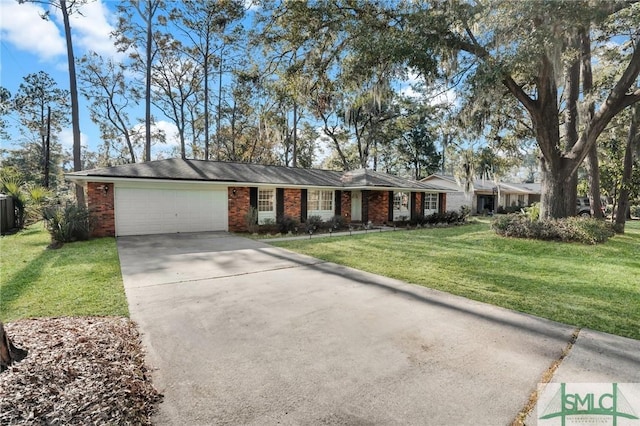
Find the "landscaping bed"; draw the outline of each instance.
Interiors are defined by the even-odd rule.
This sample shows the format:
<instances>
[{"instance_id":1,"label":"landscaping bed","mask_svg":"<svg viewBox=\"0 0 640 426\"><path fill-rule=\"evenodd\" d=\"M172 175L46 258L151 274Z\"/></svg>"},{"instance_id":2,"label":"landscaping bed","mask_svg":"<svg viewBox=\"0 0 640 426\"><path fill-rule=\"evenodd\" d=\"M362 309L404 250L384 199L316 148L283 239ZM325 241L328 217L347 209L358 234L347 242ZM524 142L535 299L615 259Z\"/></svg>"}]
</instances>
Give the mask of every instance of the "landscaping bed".
<instances>
[{"instance_id":1,"label":"landscaping bed","mask_svg":"<svg viewBox=\"0 0 640 426\"><path fill-rule=\"evenodd\" d=\"M16 346L28 350L27 357L0 374L0 424L48 424L52 425L119 424L148 425L155 406L161 397L151 384L148 370L144 364L144 356L135 324L125 317L86 317L80 318L55 318L25 319L5 324L5 329Z\"/></svg>"}]
</instances>

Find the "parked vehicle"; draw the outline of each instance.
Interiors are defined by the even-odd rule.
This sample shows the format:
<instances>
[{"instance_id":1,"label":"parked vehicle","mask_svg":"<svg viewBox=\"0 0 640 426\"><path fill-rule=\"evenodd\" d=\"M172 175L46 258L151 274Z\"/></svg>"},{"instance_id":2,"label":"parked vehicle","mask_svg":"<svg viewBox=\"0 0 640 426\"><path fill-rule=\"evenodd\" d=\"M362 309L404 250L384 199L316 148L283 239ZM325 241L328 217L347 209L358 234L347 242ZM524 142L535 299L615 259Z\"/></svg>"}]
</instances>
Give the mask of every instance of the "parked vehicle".
<instances>
[{"instance_id":1,"label":"parked vehicle","mask_svg":"<svg viewBox=\"0 0 640 426\"><path fill-rule=\"evenodd\" d=\"M587 217L591 217L591 210L590 201L588 197L577 197L576 213L578 216ZM606 208L606 200L602 199L601 202L601 208L604 216Z\"/></svg>"}]
</instances>

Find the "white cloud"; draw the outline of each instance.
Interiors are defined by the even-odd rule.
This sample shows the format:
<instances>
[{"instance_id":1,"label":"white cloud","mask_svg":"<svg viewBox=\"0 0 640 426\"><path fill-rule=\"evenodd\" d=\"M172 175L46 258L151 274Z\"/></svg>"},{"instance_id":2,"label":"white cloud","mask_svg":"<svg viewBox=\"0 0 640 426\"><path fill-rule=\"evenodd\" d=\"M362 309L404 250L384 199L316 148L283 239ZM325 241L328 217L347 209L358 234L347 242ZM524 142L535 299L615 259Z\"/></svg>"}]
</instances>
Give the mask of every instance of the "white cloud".
<instances>
[{"instance_id":1,"label":"white cloud","mask_svg":"<svg viewBox=\"0 0 640 426\"><path fill-rule=\"evenodd\" d=\"M70 24L75 37L75 41L78 47L88 51L92 51L104 56L111 57L118 56L119 54L110 35L115 29L110 21L113 19L110 12L101 0L82 5L79 13L75 13L70 16Z\"/></svg>"},{"instance_id":2,"label":"white cloud","mask_svg":"<svg viewBox=\"0 0 640 426\"><path fill-rule=\"evenodd\" d=\"M40 17L46 11L41 7L32 3L19 4L14 0L0 0L0 7L2 11L0 21L0 37L20 49L37 55L43 60L49 60L66 53L65 40L55 23L50 20L45 20Z\"/></svg>"},{"instance_id":3,"label":"white cloud","mask_svg":"<svg viewBox=\"0 0 640 426\"><path fill-rule=\"evenodd\" d=\"M163 145L167 148L180 145L178 130L176 126L172 123L164 120L160 120L155 122L154 127L164 132L165 136L165 142L167 142Z\"/></svg>"},{"instance_id":4,"label":"white cloud","mask_svg":"<svg viewBox=\"0 0 640 426\"><path fill-rule=\"evenodd\" d=\"M259 0L244 0L244 6L246 10L251 11L255 11L261 9L261 4Z\"/></svg>"},{"instance_id":5,"label":"white cloud","mask_svg":"<svg viewBox=\"0 0 640 426\"><path fill-rule=\"evenodd\" d=\"M449 88L445 91L432 91L429 97L429 104L434 106L439 105L457 105L457 97L456 93L454 89Z\"/></svg>"},{"instance_id":6,"label":"white cloud","mask_svg":"<svg viewBox=\"0 0 640 426\"><path fill-rule=\"evenodd\" d=\"M161 120L160 121L156 121L152 127L152 134L155 133L159 130L163 131L165 136L165 143L158 143L152 140L152 148L151 150L152 158L161 157L169 157L174 155L174 151L180 147L179 137L177 127L172 122ZM132 129L136 141L138 146L143 147L144 145L145 131L144 123L137 123ZM142 151L138 155L141 159Z\"/></svg>"},{"instance_id":7,"label":"white cloud","mask_svg":"<svg viewBox=\"0 0 640 426\"><path fill-rule=\"evenodd\" d=\"M58 135L58 140L64 150L73 150L73 133L72 128L64 128ZM81 137L81 145L83 148L87 146L89 139L88 135L81 132L80 139Z\"/></svg>"},{"instance_id":8,"label":"white cloud","mask_svg":"<svg viewBox=\"0 0 640 426\"><path fill-rule=\"evenodd\" d=\"M66 55L66 45L60 9L50 8L51 17L47 20L41 19L46 10L39 5L32 3L19 4L14 0L0 0L0 7L2 11L0 21L0 36L20 50L32 53L42 60L50 60L59 56ZM102 0L89 2L81 6L80 10L70 14L70 21L75 52L78 57L85 51L93 51L103 56L116 57L124 54L118 52L110 36L115 27L111 23L113 16Z\"/></svg>"}]
</instances>

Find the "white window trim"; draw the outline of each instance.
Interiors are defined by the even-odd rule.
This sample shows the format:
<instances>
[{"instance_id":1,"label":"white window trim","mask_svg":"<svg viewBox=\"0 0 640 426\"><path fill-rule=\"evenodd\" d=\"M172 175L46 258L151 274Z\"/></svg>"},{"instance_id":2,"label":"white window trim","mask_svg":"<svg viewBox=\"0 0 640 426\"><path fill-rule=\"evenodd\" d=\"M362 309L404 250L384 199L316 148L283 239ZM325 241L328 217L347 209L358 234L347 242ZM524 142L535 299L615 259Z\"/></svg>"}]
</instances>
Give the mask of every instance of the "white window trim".
<instances>
[{"instance_id":1,"label":"white window trim","mask_svg":"<svg viewBox=\"0 0 640 426\"><path fill-rule=\"evenodd\" d=\"M261 225L265 223L265 220L271 220L276 221L276 206L277 202L276 195L276 188L268 187L258 187L258 223ZM260 191L272 191L272 203L273 209L270 211L259 211L260 201Z\"/></svg>"},{"instance_id":2,"label":"white window trim","mask_svg":"<svg viewBox=\"0 0 640 426\"><path fill-rule=\"evenodd\" d=\"M393 210L393 217L394 221L403 219L407 220L410 219L411 213L410 215L411 196L411 192L401 191L395 191L393 197L394 195ZM401 204L399 210L396 206L396 194L403 194L407 196L407 203L406 207Z\"/></svg>"},{"instance_id":3,"label":"white window trim","mask_svg":"<svg viewBox=\"0 0 640 426\"><path fill-rule=\"evenodd\" d=\"M307 217L312 216L319 216L326 221L332 219L335 214L335 190L317 190L307 190ZM320 193L330 193L330 199L331 209L327 210L323 209L310 209L311 199L311 194L314 192L318 192L319 197L318 198L319 208L322 201Z\"/></svg>"},{"instance_id":4,"label":"white window trim","mask_svg":"<svg viewBox=\"0 0 640 426\"><path fill-rule=\"evenodd\" d=\"M437 193L424 193L425 200L425 204L424 215L426 216L430 215L439 211L439 194ZM436 198L435 199L435 209L433 208L429 208L429 204L427 201L427 196Z\"/></svg>"}]
</instances>

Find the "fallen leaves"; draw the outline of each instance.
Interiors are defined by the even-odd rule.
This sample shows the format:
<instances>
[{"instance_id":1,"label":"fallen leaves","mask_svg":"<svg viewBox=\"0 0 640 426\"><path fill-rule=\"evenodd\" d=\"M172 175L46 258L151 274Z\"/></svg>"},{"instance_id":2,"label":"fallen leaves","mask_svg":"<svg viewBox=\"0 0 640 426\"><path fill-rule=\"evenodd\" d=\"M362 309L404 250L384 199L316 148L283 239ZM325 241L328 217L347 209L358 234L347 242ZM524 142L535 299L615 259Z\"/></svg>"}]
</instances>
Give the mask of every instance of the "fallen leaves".
<instances>
[{"instance_id":1,"label":"fallen leaves","mask_svg":"<svg viewBox=\"0 0 640 426\"><path fill-rule=\"evenodd\" d=\"M70 318L53 318L27 319L5 324L5 329L16 346L29 350L28 356L22 361L13 365L0 375L0 424L48 424L52 425L91 424L150 425L152 412L162 396L151 385L149 372L144 364L144 356L135 324L125 317L92 317Z\"/></svg>"}]
</instances>

